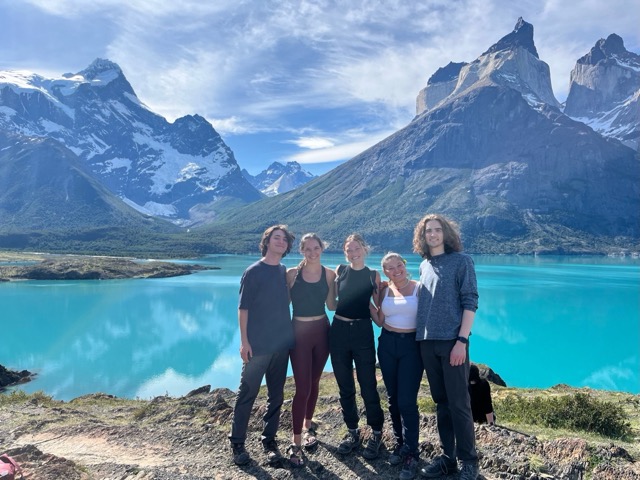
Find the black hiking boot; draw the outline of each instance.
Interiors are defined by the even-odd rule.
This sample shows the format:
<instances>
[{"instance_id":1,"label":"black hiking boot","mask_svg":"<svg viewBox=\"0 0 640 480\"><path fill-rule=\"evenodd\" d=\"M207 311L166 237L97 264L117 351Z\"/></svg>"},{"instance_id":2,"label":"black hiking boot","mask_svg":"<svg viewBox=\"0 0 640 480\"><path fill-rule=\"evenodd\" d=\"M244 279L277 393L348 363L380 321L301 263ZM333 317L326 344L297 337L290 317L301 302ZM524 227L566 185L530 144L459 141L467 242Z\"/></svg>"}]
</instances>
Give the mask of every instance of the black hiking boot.
<instances>
[{"instance_id":1,"label":"black hiking boot","mask_svg":"<svg viewBox=\"0 0 640 480\"><path fill-rule=\"evenodd\" d=\"M337 452L340 454L349 454L360 445L360 434L358 429L352 430L350 428L347 434L337 448Z\"/></svg>"},{"instance_id":2,"label":"black hiking boot","mask_svg":"<svg viewBox=\"0 0 640 480\"><path fill-rule=\"evenodd\" d=\"M363 457L370 460L374 459L378 457L380 448L382 444L382 432L372 433L368 440L365 448L362 453Z\"/></svg>"},{"instance_id":3,"label":"black hiking boot","mask_svg":"<svg viewBox=\"0 0 640 480\"><path fill-rule=\"evenodd\" d=\"M245 465L250 462L250 457L243 443L231 443L233 462L239 466Z\"/></svg>"},{"instance_id":4,"label":"black hiking boot","mask_svg":"<svg viewBox=\"0 0 640 480\"><path fill-rule=\"evenodd\" d=\"M281 464L283 457L281 453L278 448L277 443L275 439L262 440L263 447L266 456L268 464L272 466Z\"/></svg>"}]
</instances>

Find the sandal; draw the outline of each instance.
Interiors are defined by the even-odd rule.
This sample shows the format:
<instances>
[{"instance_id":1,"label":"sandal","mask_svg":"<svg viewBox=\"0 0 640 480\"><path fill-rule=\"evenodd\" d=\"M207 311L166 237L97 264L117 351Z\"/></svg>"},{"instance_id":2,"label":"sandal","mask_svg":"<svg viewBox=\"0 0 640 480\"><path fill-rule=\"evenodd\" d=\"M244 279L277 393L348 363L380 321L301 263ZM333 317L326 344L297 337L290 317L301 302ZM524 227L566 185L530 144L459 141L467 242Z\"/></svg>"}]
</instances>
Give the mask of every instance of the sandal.
<instances>
[{"instance_id":1,"label":"sandal","mask_svg":"<svg viewBox=\"0 0 640 480\"><path fill-rule=\"evenodd\" d=\"M311 428L303 430L303 445L305 449L311 449L318 445L318 441L316 437L317 433L314 427L309 427Z\"/></svg>"},{"instance_id":2,"label":"sandal","mask_svg":"<svg viewBox=\"0 0 640 480\"><path fill-rule=\"evenodd\" d=\"M291 443L287 450L287 454L289 455L289 461L290 465L294 468L298 468L303 467L305 462L304 459L301 447Z\"/></svg>"}]
</instances>

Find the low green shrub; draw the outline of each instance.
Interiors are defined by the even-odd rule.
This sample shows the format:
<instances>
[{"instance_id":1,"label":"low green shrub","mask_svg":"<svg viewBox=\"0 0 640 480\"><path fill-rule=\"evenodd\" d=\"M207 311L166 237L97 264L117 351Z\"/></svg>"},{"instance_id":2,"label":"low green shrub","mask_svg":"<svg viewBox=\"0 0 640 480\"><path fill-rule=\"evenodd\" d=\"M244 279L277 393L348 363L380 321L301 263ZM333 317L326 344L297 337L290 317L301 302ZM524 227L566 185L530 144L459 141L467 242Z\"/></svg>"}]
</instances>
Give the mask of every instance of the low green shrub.
<instances>
[{"instance_id":1,"label":"low green shrub","mask_svg":"<svg viewBox=\"0 0 640 480\"><path fill-rule=\"evenodd\" d=\"M562 428L575 431L584 431L598 434L611 438L623 439L631 436L631 425L628 417L620 405L595 399L585 393L579 392L571 395L552 397L539 397L527 398L512 394L496 403L496 411L499 419L518 423L523 423L553 428Z\"/></svg>"},{"instance_id":2,"label":"low green shrub","mask_svg":"<svg viewBox=\"0 0 640 480\"><path fill-rule=\"evenodd\" d=\"M418 401L419 412L423 414L428 413L432 414L437 412L436 411L436 406L432 399L430 397L427 397L423 398L419 398Z\"/></svg>"},{"instance_id":3,"label":"low green shrub","mask_svg":"<svg viewBox=\"0 0 640 480\"><path fill-rule=\"evenodd\" d=\"M11 392L0 394L0 406L24 403L28 401L35 404L49 406L55 402L52 397L41 391L37 391L31 394L29 394L22 390L12 390Z\"/></svg>"}]
</instances>

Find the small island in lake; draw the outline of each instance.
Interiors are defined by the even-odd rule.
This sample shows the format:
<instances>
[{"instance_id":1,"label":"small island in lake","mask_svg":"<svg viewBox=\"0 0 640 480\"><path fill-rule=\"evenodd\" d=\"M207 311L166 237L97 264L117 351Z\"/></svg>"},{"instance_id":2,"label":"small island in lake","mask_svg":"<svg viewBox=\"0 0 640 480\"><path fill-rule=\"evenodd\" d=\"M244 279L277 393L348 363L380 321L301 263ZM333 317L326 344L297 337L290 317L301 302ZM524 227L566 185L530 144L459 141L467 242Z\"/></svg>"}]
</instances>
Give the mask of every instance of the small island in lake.
<instances>
[{"instance_id":1,"label":"small island in lake","mask_svg":"<svg viewBox=\"0 0 640 480\"><path fill-rule=\"evenodd\" d=\"M163 261L145 261L119 257L100 257L73 255L46 256L32 255L17 259L23 261L18 264L0 265L0 281L25 280L96 280L138 278L162 278L185 275L204 270L218 269L219 267L204 266L195 264L180 264Z\"/></svg>"},{"instance_id":2,"label":"small island in lake","mask_svg":"<svg viewBox=\"0 0 640 480\"><path fill-rule=\"evenodd\" d=\"M33 378L34 374L26 370L18 371L10 370L0 364L0 393L7 386L15 385L25 383L29 381Z\"/></svg>"}]
</instances>

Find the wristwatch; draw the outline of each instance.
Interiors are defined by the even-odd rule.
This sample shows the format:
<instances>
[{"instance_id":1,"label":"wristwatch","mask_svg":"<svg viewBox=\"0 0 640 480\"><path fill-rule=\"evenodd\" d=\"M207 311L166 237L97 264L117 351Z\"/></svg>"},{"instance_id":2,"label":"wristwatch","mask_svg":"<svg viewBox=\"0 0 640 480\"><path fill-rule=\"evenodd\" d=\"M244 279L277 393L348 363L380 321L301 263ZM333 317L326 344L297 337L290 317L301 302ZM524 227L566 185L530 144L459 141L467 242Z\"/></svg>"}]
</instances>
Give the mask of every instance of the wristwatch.
<instances>
[{"instance_id":1,"label":"wristwatch","mask_svg":"<svg viewBox=\"0 0 640 480\"><path fill-rule=\"evenodd\" d=\"M464 344L468 344L468 338L462 336L458 336L457 339L457 341L459 341Z\"/></svg>"}]
</instances>

